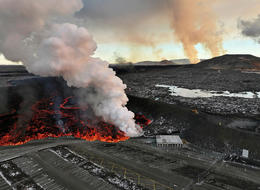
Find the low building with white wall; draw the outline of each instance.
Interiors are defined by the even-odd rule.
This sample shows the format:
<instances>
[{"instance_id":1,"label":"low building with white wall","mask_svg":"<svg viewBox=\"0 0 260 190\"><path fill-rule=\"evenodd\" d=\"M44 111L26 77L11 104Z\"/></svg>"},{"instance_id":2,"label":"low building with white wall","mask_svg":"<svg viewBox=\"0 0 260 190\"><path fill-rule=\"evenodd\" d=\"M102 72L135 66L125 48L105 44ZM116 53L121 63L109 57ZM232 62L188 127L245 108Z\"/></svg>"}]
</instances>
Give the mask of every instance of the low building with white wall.
<instances>
[{"instance_id":1,"label":"low building with white wall","mask_svg":"<svg viewBox=\"0 0 260 190\"><path fill-rule=\"evenodd\" d=\"M156 143L157 147L172 148L181 148L183 145L183 143L181 139L178 135L157 135L156 138Z\"/></svg>"},{"instance_id":2,"label":"low building with white wall","mask_svg":"<svg viewBox=\"0 0 260 190\"><path fill-rule=\"evenodd\" d=\"M248 158L249 154L249 151L247 149L243 149L242 152L242 157L244 158Z\"/></svg>"}]
</instances>

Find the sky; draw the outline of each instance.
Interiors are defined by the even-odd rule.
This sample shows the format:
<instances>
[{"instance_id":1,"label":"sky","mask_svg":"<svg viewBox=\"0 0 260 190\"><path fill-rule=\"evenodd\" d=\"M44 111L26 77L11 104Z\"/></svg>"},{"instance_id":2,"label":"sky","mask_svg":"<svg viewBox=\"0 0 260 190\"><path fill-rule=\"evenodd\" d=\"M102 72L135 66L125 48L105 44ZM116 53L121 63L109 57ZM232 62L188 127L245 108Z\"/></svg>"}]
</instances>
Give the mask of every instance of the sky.
<instances>
[{"instance_id":1,"label":"sky","mask_svg":"<svg viewBox=\"0 0 260 190\"><path fill-rule=\"evenodd\" d=\"M198 0L196 4L190 5L191 1L196 2L192 0L125 0L83 0L84 8L79 11L72 20L87 28L97 43L97 49L94 55L114 64L117 60L125 60L125 62L135 62L147 60L153 61L157 61L165 59L172 60L170 59L195 58L191 54L195 52L195 57L204 59L223 54L252 54L260 57L260 15L260 5L259 0ZM7 61L2 54L0 60L0 64L12 64L13 62ZM214 43L219 43L218 47L211 47ZM204 25L206 29L201 29Z\"/></svg>"},{"instance_id":2,"label":"sky","mask_svg":"<svg viewBox=\"0 0 260 190\"><path fill-rule=\"evenodd\" d=\"M0 54L0 64L5 65L12 65L23 64L20 62L14 62L7 60L3 54Z\"/></svg>"}]
</instances>

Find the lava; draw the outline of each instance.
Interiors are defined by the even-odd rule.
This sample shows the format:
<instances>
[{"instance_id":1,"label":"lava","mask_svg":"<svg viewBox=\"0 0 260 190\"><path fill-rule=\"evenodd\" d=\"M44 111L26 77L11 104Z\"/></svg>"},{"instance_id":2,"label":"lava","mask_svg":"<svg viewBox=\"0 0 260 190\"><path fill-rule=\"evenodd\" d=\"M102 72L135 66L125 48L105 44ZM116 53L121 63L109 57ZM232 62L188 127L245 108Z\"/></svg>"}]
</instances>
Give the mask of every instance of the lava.
<instances>
[{"instance_id":1,"label":"lava","mask_svg":"<svg viewBox=\"0 0 260 190\"><path fill-rule=\"evenodd\" d=\"M95 141L97 140L105 142L116 142L128 140L130 138L116 127L99 119L91 120L82 118L82 115L86 114L87 107L82 108L77 106L72 105L71 100L72 102L73 97L67 97L57 106L55 106L55 97L48 98L44 98L32 105L31 110L32 113L30 118L27 120L25 114L21 113L19 114L15 109L10 113L0 115L0 125L5 127L0 132L0 146L15 145L21 145L33 140L38 140L50 137L72 136L89 141ZM136 123L142 127L149 125L151 121L140 114L135 114Z\"/></svg>"},{"instance_id":2,"label":"lava","mask_svg":"<svg viewBox=\"0 0 260 190\"><path fill-rule=\"evenodd\" d=\"M147 118L143 115L139 114L135 114L135 117L136 123L142 127L147 126L150 124L151 124L152 120L151 120Z\"/></svg>"}]
</instances>

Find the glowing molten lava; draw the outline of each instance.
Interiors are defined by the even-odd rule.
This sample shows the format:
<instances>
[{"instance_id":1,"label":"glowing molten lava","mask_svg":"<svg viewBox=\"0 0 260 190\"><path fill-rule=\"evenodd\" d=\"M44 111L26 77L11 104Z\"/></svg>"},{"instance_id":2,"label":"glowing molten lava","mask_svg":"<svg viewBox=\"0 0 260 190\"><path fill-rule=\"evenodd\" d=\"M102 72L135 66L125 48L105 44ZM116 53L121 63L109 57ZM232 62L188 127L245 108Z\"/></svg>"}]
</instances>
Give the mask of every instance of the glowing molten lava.
<instances>
[{"instance_id":1,"label":"glowing molten lava","mask_svg":"<svg viewBox=\"0 0 260 190\"><path fill-rule=\"evenodd\" d=\"M43 99L35 103L31 108L32 113L29 119L25 119L26 116L21 113L20 116L15 109L11 113L0 115L0 125L8 127L5 130L1 129L0 138L0 145L4 146L7 145L20 145L33 140L43 139L49 137L53 137L72 136L89 141L93 141L97 140L107 142L117 142L129 139L125 134L116 127L110 124L104 122L99 119L92 121L88 119L82 119L82 115L87 112L87 108L83 108L70 106L71 97L65 98L60 105L55 105L54 97L46 99ZM137 114L135 119L137 123L143 127L149 124L151 122L143 116Z\"/></svg>"}]
</instances>

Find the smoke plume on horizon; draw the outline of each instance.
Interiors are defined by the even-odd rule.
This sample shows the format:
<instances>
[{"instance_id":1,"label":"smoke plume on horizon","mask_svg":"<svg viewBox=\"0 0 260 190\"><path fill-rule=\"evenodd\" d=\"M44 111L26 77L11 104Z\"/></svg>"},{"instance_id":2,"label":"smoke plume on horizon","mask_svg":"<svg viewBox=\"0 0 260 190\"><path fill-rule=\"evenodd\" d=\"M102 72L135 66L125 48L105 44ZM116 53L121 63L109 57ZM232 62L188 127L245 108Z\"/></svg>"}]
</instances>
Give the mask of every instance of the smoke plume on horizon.
<instances>
[{"instance_id":1,"label":"smoke plume on horizon","mask_svg":"<svg viewBox=\"0 0 260 190\"><path fill-rule=\"evenodd\" d=\"M173 8L172 13L172 18L171 25L174 31L174 33L178 41L182 43L184 50L184 52L189 59L191 63L196 63L199 61L198 54L197 50L194 46L200 43L209 51L213 57L223 54L222 40L221 36L218 34L217 21L216 17L213 12L211 7L214 2L215 1L203 0L196 1L192 0L172 0L171 3L171 7Z\"/></svg>"}]
</instances>

